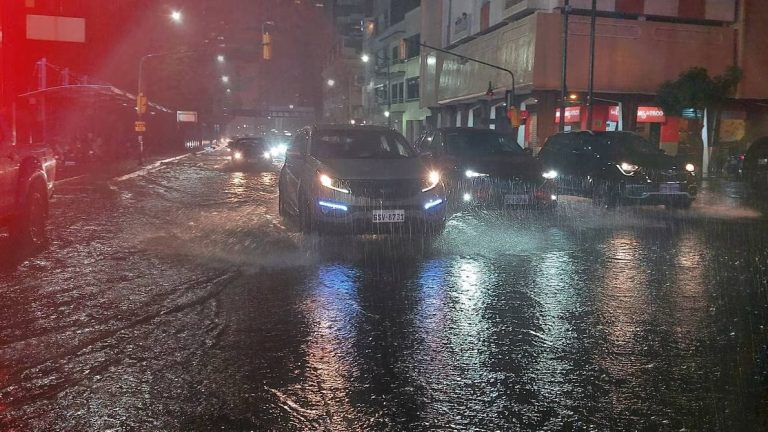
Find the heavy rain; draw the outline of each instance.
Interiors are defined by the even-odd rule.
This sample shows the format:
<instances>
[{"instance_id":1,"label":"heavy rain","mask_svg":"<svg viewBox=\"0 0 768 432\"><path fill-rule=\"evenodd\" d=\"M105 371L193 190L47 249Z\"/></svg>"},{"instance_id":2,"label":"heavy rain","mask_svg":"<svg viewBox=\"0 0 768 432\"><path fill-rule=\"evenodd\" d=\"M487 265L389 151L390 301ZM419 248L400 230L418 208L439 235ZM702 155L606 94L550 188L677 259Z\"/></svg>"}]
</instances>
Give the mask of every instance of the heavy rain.
<instances>
[{"instance_id":1,"label":"heavy rain","mask_svg":"<svg viewBox=\"0 0 768 432\"><path fill-rule=\"evenodd\" d=\"M634 1L270 0L101 1L5 0L0 5L0 359L0 431L671 431L767 431L768 415L768 87L764 87L768 2L757 0Z\"/></svg>"}]
</instances>

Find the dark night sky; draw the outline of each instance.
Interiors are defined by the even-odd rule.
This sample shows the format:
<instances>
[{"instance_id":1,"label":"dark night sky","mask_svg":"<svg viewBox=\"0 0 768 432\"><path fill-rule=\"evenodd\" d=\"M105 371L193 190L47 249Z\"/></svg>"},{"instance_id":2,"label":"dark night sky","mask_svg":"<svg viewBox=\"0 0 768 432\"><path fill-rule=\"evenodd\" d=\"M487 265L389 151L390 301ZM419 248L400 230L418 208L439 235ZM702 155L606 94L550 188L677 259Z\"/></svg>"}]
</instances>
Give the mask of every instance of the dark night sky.
<instances>
[{"instance_id":1,"label":"dark night sky","mask_svg":"<svg viewBox=\"0 0 768 432\"><path fill-rule=\"evenodd\" d=\"M144 53L173 51L198 48L207 42L216 48L205 53L177 61L155 62L147 68L148 77L152 78L158 102L172 106L185 100L175 100L180 88L203 94L200 89L208 86L213 94L222 89L218 78L223 74L231 76L234 91L248 90L257 96L260 102L270 105L317 104L321 96L320 70L332 36L332 29L322 7L315 6L316 1L276 0L127 0L106 3L102 0L87 0L95 17L89 21L88 35L93 56L87 72L132 92L136 86L138 60ZM276 25L271 30L274 45L273 60L264 63L260 58L261 24L265 21L274 21ZM181 24L170 22L168 13L176 8L185 14ZM214 61L216 52L224 52L229 60L223 67ZM168 63L176 63L177 68L170 67L171 73L164 73ZM172 85L163 84L164 79L176 80ZM245 104L254 104L251 97ZM227 44L225 48L217 47L222 43Z\"/></svg>"}]
</instances>

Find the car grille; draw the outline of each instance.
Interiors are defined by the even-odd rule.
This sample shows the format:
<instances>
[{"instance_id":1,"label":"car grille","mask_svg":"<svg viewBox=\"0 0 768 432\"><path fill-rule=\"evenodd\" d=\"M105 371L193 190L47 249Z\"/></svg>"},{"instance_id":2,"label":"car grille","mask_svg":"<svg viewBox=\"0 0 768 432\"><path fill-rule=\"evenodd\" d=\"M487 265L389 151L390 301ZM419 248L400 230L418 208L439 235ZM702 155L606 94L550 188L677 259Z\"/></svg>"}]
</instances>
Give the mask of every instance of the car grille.
<instances>
[{"instance_id":1,"label":"car grille","mask_svg":"<svg viewBox=\"0 0 768 432\"><path fill-rule=\"evenodd\" d=\"M686 182L688 178L688 174L684 171L678 170L645 170L646 175L652 182L656 183L679 182Z\"/></svg>"},{"instance_id":2,"label":"car grille","mask_svg":"<svg viewBox=\"0 0 768 432\"><path fill-rule=\"evenodd\" d=\"M421 192L421 182L418 180L349 180L347 183L352 194L359 197L374 199L386 200L403 199L413 197Z\"/></svg>"}]
</instances>

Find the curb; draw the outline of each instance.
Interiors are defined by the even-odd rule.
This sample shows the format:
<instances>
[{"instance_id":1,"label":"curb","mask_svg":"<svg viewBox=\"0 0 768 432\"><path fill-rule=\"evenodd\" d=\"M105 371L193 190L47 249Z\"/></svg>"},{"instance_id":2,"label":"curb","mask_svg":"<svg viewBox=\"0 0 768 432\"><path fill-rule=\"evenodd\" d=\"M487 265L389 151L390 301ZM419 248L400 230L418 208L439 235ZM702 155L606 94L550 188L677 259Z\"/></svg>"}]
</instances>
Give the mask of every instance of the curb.
<instances>
[{"instance_id":1,"label":"curb","mask_svg":"<svg viewBox=\"0 0 768 432\"><path fill-rule=\"evenodd\" d=\"M118 177L112 179L112 181L121 182L133 178L140 176L145 175L162 167L162 165L179 160L189 156L193 153L187 153L182 155L155 162L143 168L131 173Z\"/></svg>"}]
</instances>

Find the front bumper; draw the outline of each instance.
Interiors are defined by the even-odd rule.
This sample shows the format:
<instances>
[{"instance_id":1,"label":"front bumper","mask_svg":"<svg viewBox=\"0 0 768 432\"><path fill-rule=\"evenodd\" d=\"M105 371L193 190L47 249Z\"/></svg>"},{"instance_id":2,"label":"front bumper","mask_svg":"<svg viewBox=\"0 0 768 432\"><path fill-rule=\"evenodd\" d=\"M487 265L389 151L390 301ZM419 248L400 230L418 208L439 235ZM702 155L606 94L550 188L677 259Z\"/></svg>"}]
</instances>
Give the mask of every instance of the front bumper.
<instances>
[{"instance_id":1,"label":"front bumper","mask_svg":"<svg viewBox=\"0 0 768 432\"><path fill-rule=\"evenodd\" d=\"M516 208L547 209L556 207L558 198L556 186L552 181L546 180L541 182L509 181L490 179L461 180L452 197L451 202L456 208L463 209L480 207L498 209Z\"/></svg>"},{"instance_id":2,"label":"front bumper","mask_svg":"<svg viewBox=\"0 0 768 432\"><path fill-rule=\"evenodd\" d=\"M321 194L311 202L314 222L321 231L341 233L360 234L423 235L441 231L445 223L447 200L444 194L432 193L427 192L410 198L387 200L378 200L340 193L333 192ZM383 214L392 217L391 221L374 221L374 213Z\"/></svg>"},{"instance_id":3,"label":"front bumper","mask_svg":"<svg viewBox=\"0 0 768 432\"><path fill-rule=\"evenodd\" d=\"M620 199L622 204L633 205L659 205L683 203L690 202L694 200L698 192L698 188L695 184L686 182L676 182L654 183L631 183L623 185Z\"/></svg>"}]
</instances>

